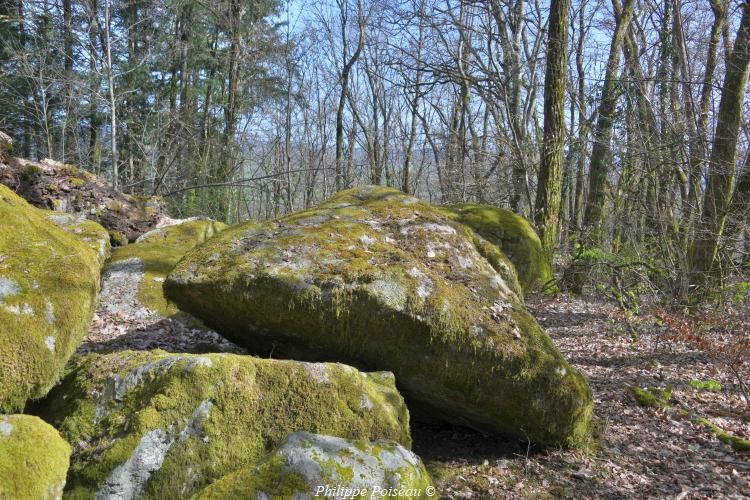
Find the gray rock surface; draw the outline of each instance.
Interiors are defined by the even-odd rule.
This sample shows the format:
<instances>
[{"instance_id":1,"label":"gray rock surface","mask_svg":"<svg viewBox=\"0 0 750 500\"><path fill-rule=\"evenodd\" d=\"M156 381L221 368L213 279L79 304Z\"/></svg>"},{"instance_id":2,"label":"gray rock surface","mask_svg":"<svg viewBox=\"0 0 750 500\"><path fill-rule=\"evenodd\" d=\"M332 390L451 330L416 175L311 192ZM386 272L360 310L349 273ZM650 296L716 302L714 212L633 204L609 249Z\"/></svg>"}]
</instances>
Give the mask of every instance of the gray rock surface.
<instances>
[{"instance_id":1,"label":"gray rock surface","mask_svg":"<svg viewBox=\"0 0 750 500\"><path fill-rule=\"evenodd\" d=\"M202 500L225 498L278 498L311 499L316 497L339 498L380 498L386 496L406 498L428 498L433 491L431 480L420 459L415 454L396 443L356 441L305 432L298 432L289 436L280 447L268 456L260 465L236 472L212 484L197 497Z\"/></svg>"}]
</instances>

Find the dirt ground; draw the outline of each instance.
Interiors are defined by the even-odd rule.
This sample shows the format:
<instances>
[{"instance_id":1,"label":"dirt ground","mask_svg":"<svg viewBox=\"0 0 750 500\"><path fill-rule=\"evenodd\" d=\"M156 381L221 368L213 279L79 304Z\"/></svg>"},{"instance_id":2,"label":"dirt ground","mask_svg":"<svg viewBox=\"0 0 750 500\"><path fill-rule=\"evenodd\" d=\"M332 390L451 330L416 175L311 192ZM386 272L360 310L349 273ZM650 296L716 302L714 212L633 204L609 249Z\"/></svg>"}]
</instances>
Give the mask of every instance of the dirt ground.
<instances>
[{"instance_id":1,"label":"dirt ground","mask_svg":"<svg viewBox=\"0 0 750 500\"><path fill-rule=\"evenodd\" d=\"M750 438L749 409L736 389L734 379L700 353L685 346L663 341L663 333L658 327L646 328L634 335L626 328L616 307L604 302L582 300L562 295L551 298L530 298L527 304L563 353L590 380L596 404L597 425L600 435L589 450L535 450L526 443L490 437L467 429L413 423L414 449L426 462L442 498L750 498L750 452L741 452L720 441L697 418L701 416L722 429L745 439ZM642 407L628 390L629 385L645 388L672 389L666 406ZM715 392L691 387L690 381L716 380L722 388Z\"/></svg>"}]
</instances>

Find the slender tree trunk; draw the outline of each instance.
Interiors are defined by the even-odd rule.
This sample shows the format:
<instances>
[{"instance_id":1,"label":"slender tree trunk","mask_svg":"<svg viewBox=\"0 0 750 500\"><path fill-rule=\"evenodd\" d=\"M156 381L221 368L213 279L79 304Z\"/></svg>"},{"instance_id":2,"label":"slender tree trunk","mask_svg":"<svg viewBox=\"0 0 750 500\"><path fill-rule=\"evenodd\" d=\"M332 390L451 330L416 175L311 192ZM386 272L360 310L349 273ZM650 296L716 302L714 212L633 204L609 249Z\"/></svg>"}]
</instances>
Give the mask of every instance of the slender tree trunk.
<instances>
[{"instance_id":1,"label":"slender tree trunk","mask_svg":"<svg viewBox=\"0 0 750 500\"><path fill-rule=\"evenodd\" d=\"M64 86L64 92L65 104L64 102L65 116L63 122L60 141L60 153L61 161L65 162L67 150L68 128L68 121L72 111L73 95L73 47L74 37L72 31L72 7L71 0L63 0L63 59L64 77L65 81Z\"/></svg>"},{"instance_id":2,"label":"slender tree trunk","mask_svg":"<svg viewBox=\"0 0 750 500\"><path fill-rule=\"evenodd\" d=\"M703 210L698 229L691 248L691 274L690 281L692 285L708 284L719 278L714 265L731 201L735 178L738 135L750 65L750 5L746 0L741 6L743 14L733 49L726 63L726 74L722 91L717 123L709 165L708 181L703 201Z\"/></svg>"},{"instance_id":3,"label":"slender tree trunk","mask_svg":"<svg viewBox=\"0 0 750 500\"><path fill-rule=\"evenodd\" d=\"M113 62L111 44L111 17L110 0L105 0L105 28L106 50L105 56L107 68L108 90L110 113L110 150L112 166L112 186L114 190L119 190L119 172L117 142L117 117L114 85Z\"/></svg>"},{"instance_id":4,"label":"slender tree trunk","mask_svg":"<svg viewBox=\"0 0 750 500\"><path fill-rule=\"evenodd\" d=\"M579 232L584 200L585 163L587 147L586 143L589 129L587 115L588 109L587 105L585 81L584 53L585 31L585 14L586 0L582 0L579 10L578 21L579 36L576 51L576 68L578 84L577 94L579 114L579 133L578 137L575 191L570 219L572 237L571 240L572 248L574 248Z\"/></svg>"},{"instance_id":5,"label":"slender tree trunk","mask_svg":"<svg viewBox=\"0 0 750 500\"><path fill-rule=\"evenodd\" d=\"M603 230L602 223L605 198L605 192L611 154L610 147L618 95L616 78L623 41L632 19L636 0L625 0L621 13L618 19L611 43L609 55L606 66L601 98L599 106L597 124L594 136L594 141L590 164L589 185L588 199L583 222L585 237L588 245L600 245L603 239Z\"/></svg>"},{"instance_id":6,"label":"slender tree trunk","mask_svg":"<svg viewBox=\"0 0 750 500\"><path fill-rule=\"evenodd\" d=\"M559 227L565 128L565 89L567 65L568 17L571 0L552 0L549 17L547 56L544 95L544 135L535 206L535 223L546 259L551 267L554 250L556 246Z\"/></svg>"},{"instance_id":7,"label":"slender tree trunk","mask_svg":"<svg viewBox=\"0 0 750 500\"><path fill-rule=\"evenodd\" d=\"M349 76L352 68L360 56L364 46L365 36L365 23L361 0L358 0L358 5L357 20L359 29L358 42L354 54L347 60L346 14L344 0L339 0L340 15L341 19L342 41L344 60L339 82L341 87L336 115L336 145L335 168L335 187L337 191L341 190L344 186L342 169L344 136L343 121L344 110L348 94Z\"/></svg>"},{"instance_id":8,"label":"slender tree trunk","mask_svg":"<svg viewBox=\"0 0 750 500\"><path fill-rule=\"evenodd\" d=\"M89 43L90 47L89 66L90 75L89 106L88 116L89 124L89 153L91 166L91 170L98 174L99 172L99 157L98 134L99 130L98 99L99 81L95 76L97 73L97 42L99 35L98 8L98 0L89 0L90 11L89 14Z\"/></svg>"},{"instance_id":9,"label":"slender tree trunk","mask_svg":"<svg viewBox=\"0 0 750 500\"><path fill-rule=\"evenodd\" d=\"M711 0L711 6L714 16L714 21L711 28L706 57L706 64L699 103L698 118L696 129L695 143L690 145L690 152L688 198L685 208L685 216L686 235L691 228L695 215L700 213L700 200L702 187L703 171L707 154L707 149L709 121L709 111L715 71L717 63L717 53L723 28L726 23L727 6L724 0Z\"/></svg>"}]
</instances>

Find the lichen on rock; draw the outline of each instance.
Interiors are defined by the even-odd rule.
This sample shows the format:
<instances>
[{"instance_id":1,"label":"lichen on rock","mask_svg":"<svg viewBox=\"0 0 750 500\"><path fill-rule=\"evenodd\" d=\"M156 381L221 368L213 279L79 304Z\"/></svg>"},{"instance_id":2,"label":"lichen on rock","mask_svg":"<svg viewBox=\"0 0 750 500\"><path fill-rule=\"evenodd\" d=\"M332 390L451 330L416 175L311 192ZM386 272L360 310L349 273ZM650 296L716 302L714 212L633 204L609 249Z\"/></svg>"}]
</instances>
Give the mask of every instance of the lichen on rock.
<instances>
[{"instance_id":1,"label":"lichen on rock","mask_svg":"<svg viewBox=\"0 0 750 500\"><path fill-rule=\"evenodd\" d=\"M96 254L102 266L108 257L111 248L109 232L97 223L85 218L83 215L51 211L46 211L46 219L69 233L74 235L85 242Z\"/></svg>"},{"instance_id":2,"label":"lichen on rock","mask_svg":"<svg viewBox=\"0 0 750 500\"><path fill-rule=\"evenodd\" d=\"M259 464L233 473L215 482L196 496L196 500L207 500L235 498L312 498L316 497L355 498L376 498L397 496L403 498L429 498L432 482L419 457L397 443L384 441L371 442L364 440L357 441L299 431L291 435Z\"/></svg>"},{"instance_id":3,"label":"lichen on rock","mask_svg":"<svg viewBox=\"0 0 750 500\"><path fill-rule=\"evenodd\" d=\"M495 245L506 255L515 268L520 284L524 291L529 291L537 287L548 286L553 277L551 268L544 255L541 245L541 241L529 222L525 218L510 211L496 206L476 204L460 204L443 207L444 212L449 216L474 230L477 235Z\"/></svg>"},{"instance_id":4,"label":"lichen on rock","mask_svg":"<svg viewBox=\"0 0 750 500\"><path fill-rule=\"evenodd\" d=\"M165 291L176 303L230 339L256 353L300 359L337 361L395 372L400 388L417 409L428 411L431 416L489 431L514 435L547 444L576 444L586 437L594 405L586 379L565 360L525 308L515 275L501 251L444 211L392 189L371 186L343 191L318 207L264 223L247 223L229 228L184 256L166 280Z\"/></svg>"},{"instance_id":5,"label":"lichen on rock","mask_svg":"<svg viewBox=\"0 0 750 500\"><path fill-rule=\"evenodd\" d=\"M53 427L35 416L14 414L15 415L0 415L0 499L28 500L55 500L61 498L66 479L71 448Z\"/></svg>"},{"instance_id":6,"label":"lichen on rock","mask_svg":"<svg viewBox=\"0 0 750 500\"><path fill-rule=\"evenodd\" d=\"M55 425L71 443L79 443L72 456L67 493L71 498L134 498L142 495L153 498L184 498L198 492L211 482L240 468L254 465L290 434L301 429L349 439L390 440L410 447L409 414L391 374L364 374L342 364L311 364L222 353L198 355L126 351L104 355L93 354L75 359L67 376L34 410Z\"/></svg>"},{"instance_id":7,"label":"lichen on rock","mask_svg":"<svg viewBox=\"0 0 750 500\"><path fill-rule=\"evenodd\" d=\"M90 323L99 286L100 257L92 248L92 243L59 227L48 219L48 212L31 206L4 186L0 185L0 303L0 411L9 413L22 410L27 400L42 397L57 380L60 371L81 342Z\"/></svg>"}]
</instances>

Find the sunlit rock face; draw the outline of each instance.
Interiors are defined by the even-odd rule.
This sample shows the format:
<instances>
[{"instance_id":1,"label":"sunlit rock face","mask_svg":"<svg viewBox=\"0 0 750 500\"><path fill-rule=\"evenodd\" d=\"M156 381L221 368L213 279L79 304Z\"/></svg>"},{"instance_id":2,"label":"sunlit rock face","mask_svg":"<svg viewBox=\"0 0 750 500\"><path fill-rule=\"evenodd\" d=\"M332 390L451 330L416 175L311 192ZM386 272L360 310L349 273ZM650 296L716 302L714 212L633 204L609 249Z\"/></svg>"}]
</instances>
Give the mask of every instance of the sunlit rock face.
<instances>
[{"instance_id":1,"label":"sunlit rock face","mask_svg":"<svg viewBox=\"0 0 750 500\"><path fill-rule=\"evenodd\" d=\"M586 436L592 412L592 398L586 380L568 364L523 305L522 294L512 262L495 246L442 210L396 190L372 186L343 191L316 208L264 223L249 223L231 227L187 254L170 274L164 285L169 299L227 337L257 354L311 360L341 361L365 368L392 371L412 407L428 411L431 416L493 432L509 434L548 444L575 444Z\"/></svg>"},{"instance_id":2,"label":"sunlit rock face","mask_svg":"<svg viewBox=\"0 0 750 500\"><path fill-rule=\"evenodd\" d=\"M235 472L213 483L198 495L198 500L215 500L231 498L285 498L304 499L317 497L340 498L377 498L388 497L411 498L429 498L434 490L431 480L419 457L397 443L384 441L371 442L364 440L357 441L299 431L289 436L280 447L263 459L258 465Z\"/></svg>"},{"instance_id":3,"label":"sunlit rock face","mask_svg":"<svg viewBox=\"0 0 750 500\"><path fill-rule=\"evenodd\" d=\"M388 440L410 448L409 414L403 399L396 389L393 375L386 372L362 373L348 365L267 359L224 353L193 355L156 351L125 351L103 355L93 354L75 358L67 375L34 410L56 426L70 443L75 443L66 490L72 498L130 499L137 498L189 498L214 481L241 468L255 465L289 435L302 429L340 438L371 441Z\"/></svg>"},{"instance_id":4,"label":"sunlit rock face","mask_svg":"<svg viewBox=\"0 0 750 500\"><path fill-rule=\"evenodd\" d=\"M89 220L81 223L51 218L50 212L33 207L3 185L0 185L0 412L9 413L22 411L28 401L45 395L56 382L62 369L81 342L91 321L99 288L100 265L108 250L108 243L104 229Z\"/></svg>"}]
</instances>

